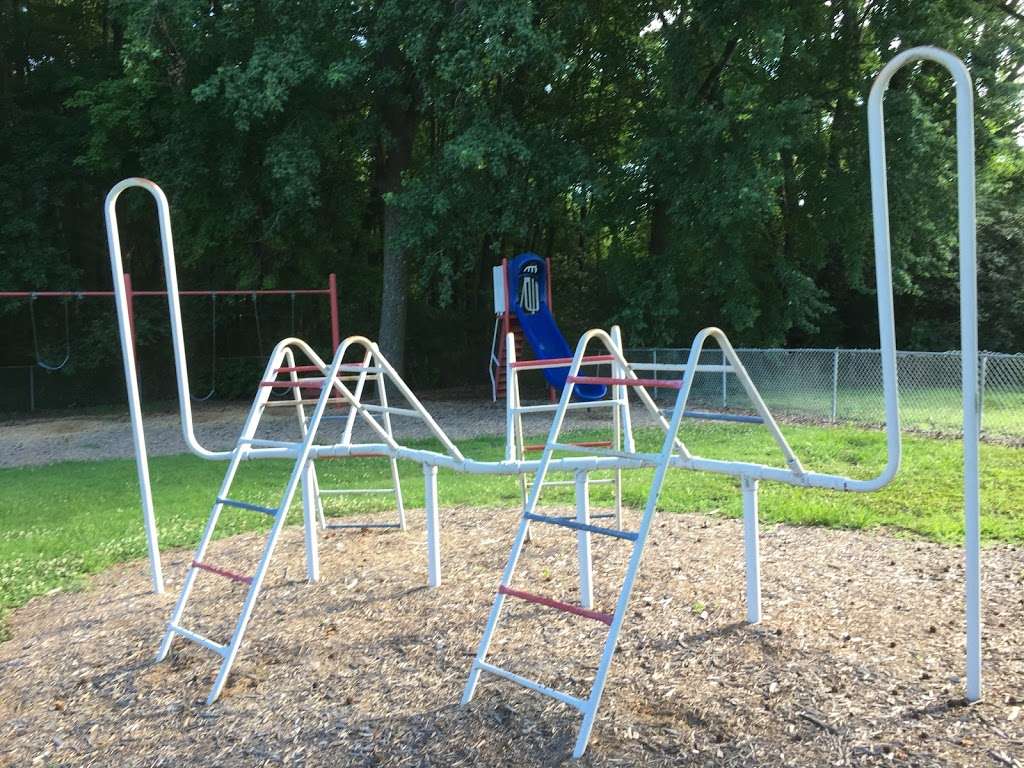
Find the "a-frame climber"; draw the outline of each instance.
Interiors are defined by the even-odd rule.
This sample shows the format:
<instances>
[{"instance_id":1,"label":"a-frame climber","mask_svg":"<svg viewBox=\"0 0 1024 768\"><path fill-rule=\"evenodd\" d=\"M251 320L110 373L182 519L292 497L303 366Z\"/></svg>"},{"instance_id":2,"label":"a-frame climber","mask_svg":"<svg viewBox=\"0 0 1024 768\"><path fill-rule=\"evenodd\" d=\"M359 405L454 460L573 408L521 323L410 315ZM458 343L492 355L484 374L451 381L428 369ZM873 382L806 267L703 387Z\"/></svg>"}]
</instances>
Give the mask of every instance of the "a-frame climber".
<instances>
[{"instance_id":1,"label":"a-frame climber","mask_svg":"<svg viewBox=\"0 0 1024 768\"><path fill-rule=\"evenodd\" d=\"M392 433L391 416L406 416L422 419L443 445L450 456L461 459L462 455L444 434L373 343L363 337L349 337L339 347L329 367L298 339L286 339L279 343L272 354L235 447L196 552L189 567L158 652L157 661L166 658L176 635L204 647L223 657L220 668L207 700L210 704L219 697L238 652L291 505L301 485L303 493L307 568L311 581L319 578L317 543L317 516L324 522L314 464L318 447L330 447L331 455L359 446L351 441L357 418L374 432L386 447L396 451L400 448ZM181 623L190 594L200 573L209 573L248 587L232 634L226 643L218 643ZM271 516L274 522L267 535L255 572L251 575L238 573L205 560L218 519L226 508ZM277 449L276 458L293 460L293 468L277 506L271 507L231 497L231 489L237 470L251 449ZM288 387L297 393L311 389L318 392L316 399L304 400L299 393L292 401L276 401L300 409L301 439L294 441L268 440L255 437L262 417L269 404L271 389ZM317 446L316 438L325 420L340 418L345 424L341 439L326 446ZM389 406L386 391L388 382L396 386L410 407ZM365 387L368 380L376 382L379 402L364 402ZM296 366L292 347L302 350L310 360L310 365ZM391 459L395 494L400 499L397 471L393 455L383 454ZM364 351L358 362L344 362L349 349ZM346 409L341 415L326 413L331 406ZM314 407L307 421L302 407L311 403ZM399 525L404 527L404 513L399 501ZM316 372L321 376L299 378L298 374ZM287 380L278 380L280 374L288 374ZM347 382L356 382L350 390Z\"/></svg>"},{"instance_id":2,"label":"a-frame climber","mask_svg":"<svg viewBox=\"0 0 1024 768\"><path fill-rule=\"evenodd\" d=\"M572 756L581 757L587 745L646 544L667 470L675 459L691 459L691 453L677 436L697 371L719 367L698 365L706 339L714 338L724 351L727 371L737 376L761 419L777 442L789 470L796 474L804 472L724 333L709 327L695 338L682 380L652 380L639 378L624 358L621 345L603 330L591 330L580 339L521 518L520 523L461 701L466 705L472 698L482 672L488 672L559 700L577 709L583 717ZM489 663L487 655L507 597L512 597L601 622L609 627L598 668L587 699L578 698ZM581 604L573 605L513 587L512 581L531 524L553 525L575 532L580 539L598 534L631 543L632 552L613 613L597 611L589 604L591 575L581 570ZM635 531L592 525L584 513L574 518L538 514L536 510L543 482L556 451L636 461L638 466L654 467L654 475L639 526ZM645 407L664 428L664 440L658 454L605 449L558 442L563 422L571 401L573 387L578 384L602 384L613 387L625 387L635 392ZM756 480L744 477L745 525L748 529L748 621L760 621L760 597L756 529ZM667 422L648 392L647 386L677 389L677 397ZM580 375L580 368L589 360L611 356L614 372L621 375L602 377ZM586 351L591 341L604 343L606 354L587 357ZM753 499L752 516L747 509Z\"/></svg>"}]
</instances>

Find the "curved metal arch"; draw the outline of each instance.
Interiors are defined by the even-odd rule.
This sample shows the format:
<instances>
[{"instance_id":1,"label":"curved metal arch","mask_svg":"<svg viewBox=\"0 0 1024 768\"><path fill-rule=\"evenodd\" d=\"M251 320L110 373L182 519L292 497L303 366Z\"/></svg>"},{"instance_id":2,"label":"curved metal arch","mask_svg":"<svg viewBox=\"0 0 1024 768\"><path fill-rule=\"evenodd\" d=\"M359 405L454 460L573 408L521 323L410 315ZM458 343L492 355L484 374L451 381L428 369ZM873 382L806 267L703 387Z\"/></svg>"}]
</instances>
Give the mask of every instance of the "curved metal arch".
<instances>
[{"instance_id":1,"label":"curved metal arch","mask_svg":"<svg viewBox=\"0 0 1024 768\"><path fill-rule=\"evenodd\" d=\"M899 447L897 380L892 290L892 267L885 148L883 99L890 81L896 72L912 61L930 61L941 65L952 75L956 94L956 128L961 347L962 372L965 530L966 654L966 699L974 701L982 697L981 661L980 487L979 472L980 407L978 369L976 215L974 128L973 113L974 95L970 73L963 61L952 53L931 45L907 49L889 61L875 79L868 99L868 124L873 221L887 426L890 448L890 468L893 475L898 467L898 454L893 468L893 444Z\"/></svg>"}]
</instances>

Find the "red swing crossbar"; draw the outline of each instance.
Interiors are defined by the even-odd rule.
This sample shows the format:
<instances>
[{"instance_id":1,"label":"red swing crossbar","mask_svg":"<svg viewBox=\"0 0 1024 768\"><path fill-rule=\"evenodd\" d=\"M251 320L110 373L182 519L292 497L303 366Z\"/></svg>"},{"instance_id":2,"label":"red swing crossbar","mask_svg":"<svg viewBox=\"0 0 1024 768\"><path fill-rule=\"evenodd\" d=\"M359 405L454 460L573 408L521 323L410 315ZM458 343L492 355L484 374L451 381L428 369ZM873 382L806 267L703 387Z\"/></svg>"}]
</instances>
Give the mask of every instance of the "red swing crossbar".
<instances>
[{"instance_id":1,"label":"red swing crossbar","mask_svg":"<svg viewBox=\"0 0 1024 768\"><path fill-rule=\"evenodd\" d=\"M567 376L567 382L578 384L619 385L630 386L639 386L657 388L680 389L682 385L682 380L635 379L591 376Z\"/></svg>"},{"instance_id":2,"label":"red swing crossbar","mask_svg":"<svg viewBox=\"0 0 1024 768\"><path fill-rule=\"evenodd\" d=\"M502 594L518 598L528 602L539 604L603 623L610 626L614 615L607 613L588 609L524 591L501 585L498 591Z\"/></svg>"}]
</instances>

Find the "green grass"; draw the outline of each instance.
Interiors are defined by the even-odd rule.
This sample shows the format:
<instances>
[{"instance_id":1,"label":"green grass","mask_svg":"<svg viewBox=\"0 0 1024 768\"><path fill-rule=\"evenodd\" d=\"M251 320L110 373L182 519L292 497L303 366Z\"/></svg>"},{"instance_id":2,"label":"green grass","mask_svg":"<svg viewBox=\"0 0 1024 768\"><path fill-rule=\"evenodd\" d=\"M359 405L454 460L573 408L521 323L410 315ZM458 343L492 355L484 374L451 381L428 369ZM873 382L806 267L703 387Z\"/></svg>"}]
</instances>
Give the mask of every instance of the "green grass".
<instances>
[{"instance_id":1,"label":"green grass","mask_svg":"<svg viewBox=\"0 0 1024 768\"><path fill-rule=\"evenodd\" d=\"M87 574L145 555L134 463L128 459L0 470L0 614L50 590L75 588ZM957 441L906 437L903 467L895 483L875 494L854 494L800 489L773 483L762 483L762 521L857 529L878 528L952 544L962 541L961 480L961 445ZM153 458L151 470L162 548L191 547L196 543L226 465L186 456ZM986 444L982 446L983 482L983 538L988 542L1024 543L1024 450ZM789 426L784 431L807 468L870 478L884 465L885 445L883 433L856 429ZM733 517L742 512L735 479L702 473L670 471L659 505L668 513L696 512ZM706 456L779 464L777 450L764 431L747 425L701 424L682 434L692 450ZM519 503L516 478L458 474L441 470L440 489L441 506L510 507ZM233 496L274 506L290 469L285 462L244 463ZM386 464L378 458L321 463L323 487L338 485L371 487L387 483ZM268 519L232 509L222 516L220 536L268 526ZM327 501L337 514L355 514L388 508L388 499L352 497ZM628 506L642 507L652 471L647 470L625 473L624 496ZM423 506L422 474L418 465L402 464L403 489L409 507ZM499 459L503 441L488 437L460 443L467 455L482 459ZM546 491L543 502L572 502L571 488ZM659 437L652 430L638 433L641 448L654 449ZM610 501L609 486L593 487L595 506ZM580 439L600 439L601 433L577 433Z\"/></svg>"}]
</instances>

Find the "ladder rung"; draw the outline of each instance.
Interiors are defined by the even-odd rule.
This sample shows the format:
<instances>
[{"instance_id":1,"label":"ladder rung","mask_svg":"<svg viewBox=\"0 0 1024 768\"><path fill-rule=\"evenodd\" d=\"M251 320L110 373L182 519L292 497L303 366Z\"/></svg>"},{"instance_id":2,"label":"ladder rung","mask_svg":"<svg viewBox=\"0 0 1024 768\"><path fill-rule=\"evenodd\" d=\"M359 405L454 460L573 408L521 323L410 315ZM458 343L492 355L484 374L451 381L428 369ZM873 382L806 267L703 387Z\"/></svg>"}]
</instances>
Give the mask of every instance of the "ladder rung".
<instances>
[{"instance_id":1,"label":"ladder rung","mask_svg":"<svg viewBox=\"0 0 1024 768\"><path fill-rule=\"evenodd\" d=\"M397 529L401 527L399 523L348 523L328 522L325 526L326 529L349 529L376 528Z\"/></svg>"},{"instance_id":2,"label":"ladder rung","mask_svg":"<svg viewBox=\"0 0 1024 768\"><path fill-rule=\"evenodd\" d=\"M380 494L384 493L391 494L395 492L393 488L352 488L350 489L320 489L320 495L330 495L332 496L354 494Z\"/></svg>"},{"instance_id":3,"label":"ladder rung","mask_svg":"<svg viewBox=\"0 0 1024 768\"><path fill-rule=\"evenodd\" d=\"M543 487L572 486L576 484L576 480L544 480ZM603 478L588 481L590 485L602 485L615 483L612 478Z\"/></svg>"},{"instance_id":4,"label":"ladder rung","mask_svg":"<svg viewBox=\"0 0 1024 768\"><path fill-rule=\"evenodd\" d=\"M216 502L223 505L245 510L260 512L272 516L276 516L278 509L267 507L247 502L235 500L229 498L217 497Z\"/></svg>"},{"instance_id":5,"label":"ladder rung","mask_svg":"<svg viewBox=\"0 0 1024 768\"><path fill-rule=\"evenodd\" d=\"M518 598L525 601L542 605L586 618L595 620L610 626L614 615L607 613L588 609L524 591L515 589L501 585L498 591L502 594Z\"/></svg>"},{"instance_id":6,"label":"ladder rung","mask_svg":"<svg viewBox=\"0 0 1024 768\"><path fill-rule=\"evenodd\" d=\"M294 407L300 405L316 405L319 399L307 398L304 399L292 399L270 400L264 403L264 407ZM330 404L346 404L349 402L344 398L330 398L326 401Z\"/></svg>"},{"instance_id":7,"label":"ladder rung","mask_svg":"<svg viewBox=\"0 0 1024 768\"><path fill-rule=\"evenodd\" d=\"M530 413L540 413L557 411L560 407L559 403L551 404L513 407L508 410L514 414L519 413L523 414ZM610 399L583 402L570 402L565 407L569 410L586 409L605 406L616 406L620 404L617 400L611 399Z\"/></svg>"},{"instance_id":8,"label":"ladder rung","mask_svg":"<svg viewBox=\"0 0 1024 768\"><path fill-rule=\"evenodd\" d=\"M253 447L288 448L297 448L301 447L301 443L290 441L286 441L252 438L241 438L237 442L247 444Z\"/></svg>"},{"instance_id":9,"label":"ladder rung","mask_svg":"<svg viewBox=\"0 0 1024 768\"><path fill-rule=\"evenodd\" d=\"M681 389L682 380L639 379L589 376L568 376L566 380L570 383L579 384L611 385L626 386L639 386L657 388Z\"/></svg>"},{"instance_id":10,"label":"ladder rung","mask_svg":"<svg viewBox=\"0 0 1024 768\"><path fill-rule=\"evenodd\" d=\"M572 444L559 443L555 443L551 445L557 450L582 454L599 457L609 457L625 459L629 459L651 463L657 463L661 457L657 454L632 452L595 448L578 447Z\"/></svg>"},{"instance_id":11,"label":"ladder rung","mask_svg":"<svg viewBox=\"0 0 1024 768\"><path fill-rule=\"evenodd\" d=\"M339 372L364 373L380 374L386 372L382 367L364 366L357 364L341 364L338 369Z\"/></svg>"},{"instance_id":12,"label":"ladder rung","mask_svg":"<svg viewBox=\"0 0 1024 768\"><path fill-rule=\"evenodd\" d=\"M580 531L594 533L635 542L638 537L637 533L602 527L580 522L572 518L540 515L535 513L527 513L523 516L528 520L560 526Z\"/></svg>"},{"instance_id":13,"label":"ladder rung","mask_svg":"<svg viewBox=\"0 0 1024 768\"><path fill-rule=\"evenodd\" d=\"M324 378L318 378L314 379L304 379L275 381L260 381L259 386L263 388L269 387L272 388L294 388L315 390L319 390L323 388L325 380Z\"/></svg>"},{"instance_id":14,"label":"ladder rung","mask_svg":"<svg viewBox=\"0 0 1024 768\"><path fill-rule=\"evenodd\" d=\"M313 373L318 372L322 374L324 371L316 365L303 365L301 366L287 366L274 369L274 373Z\"/></svg>"},{"instance_id":15,"label":"ladder rung","mask_svg":"<svg viewBox=\"0 0 1024 768\"><path fill-rule=\"evenodd\" d=\"M190 641L203 646L216 653L223 656L226 649L226 645L217 643L205 637L173 623L168 623L168 629L172 632Z\"/></svg>"},{"instance_id":16,"label":"ladder rung","mask_svg":"<svg viewBox=\"0 0 1024 768\"><path fill-rule=\"evenodd\" d=\"M191 566L223 577L233 581L246 584L251 586L252 581L252 577L243 575L230 570L199 561L193 560Z\"/></svg>"},{"instance_id":17,"label":"ladder rung","mask_svg":"<svg viewBox=\"0 0 1024 768\"><path fill-rule=\"evenodd\" d=\"M397 415L415 417L421 417L421 414L416 410L390 406L384 406L376 404L361 404L362 408L373 413L385 413L391 415Z\"/></svg>"},{"instance_id":18,"label":"ladder rung","mask_svg":"<svg viewBox=\"0 0 1024 768\"><path fill-rule=\"evenodd\" d=\"M572 443L572 445L583 447L611 447L611 441L581 441ZM524 446L524 452L541 452L545 448L544 444L533 444Z\"/></svg>"},{"instance_id":19,"label":"ladder rung","mask_svg":"<svg viewBox=\"0 0 1024 768\"><path fill-rule=\"evenodd\" d=\"M570 365L573 361L572 357L565 358L555 358L521 361L512 363L512 369L540 369L556 367L562 367ZM605 355L584 356L581 361L581 365L607 363L614 362L616 358L610 354Z\"/></svg>"},{"instance_id":20,"label":"ladder rung","mask_svg":"<svg viewBox=\"0 0 1024 768\"><path fill-rule=\"evenodd\" d=\"M476 665L479 669L509 680L530 689L565 703L581 711L585 711L588 707L587 702L534 681L483 661L477 661Z\"/></svg>"}]
</instances>

